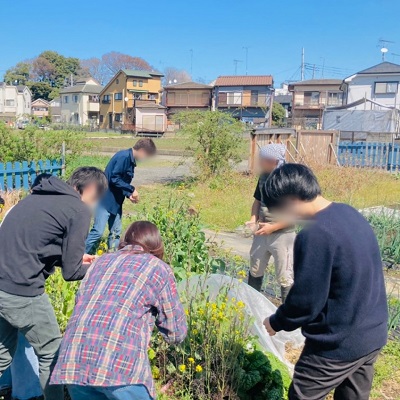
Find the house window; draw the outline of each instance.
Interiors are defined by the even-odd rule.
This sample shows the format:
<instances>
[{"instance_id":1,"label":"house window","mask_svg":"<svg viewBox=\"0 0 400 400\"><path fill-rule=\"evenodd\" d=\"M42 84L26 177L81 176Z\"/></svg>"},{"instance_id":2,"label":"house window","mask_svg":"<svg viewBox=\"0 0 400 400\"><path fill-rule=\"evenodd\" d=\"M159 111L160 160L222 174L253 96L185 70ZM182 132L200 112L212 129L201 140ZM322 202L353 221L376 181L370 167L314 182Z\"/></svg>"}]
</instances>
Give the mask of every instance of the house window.
<instances>
[{"instance_id":1,"label":"house window","mask_svg":"<svg viewBox=\"0 0 400 400\"><path fill-rule=\"evenodd\" d=\"M69 100L68 96L64 96L64 98L63 99L65 104L68 104Z\"/></svg>"},{"instance_id":2,"label":"house window","mask_svg":"<svg viewBox=\"0 0 400 400\"><path fill-rule=\"evenodd\" d=\"M110 103L110 95L104 95L103 98L103 103L107 104Z\"/></svg>"},{"instance_id":3,"label":"house window","mask_svg":"<svg viewBox=\"0 0 400 400\"><path fill-rule=\"evenodd\" d=\"M139 80L139 87L143 87L143 80Z\"/></svg>"},{"instance_id":4,"label":"house window","mask_svg":"<svg viewBox=\"0 0 400 400\"><path fill-rule=\"evenodd\" d=\"M254 106L258 105L258 90L252 90L251 93L251 105Z\"/></svg>"},{"instance_id":5,"label":"house window","mask_svg":"<svg viewBox=\"0 0 400 400\"><path fill-rule=\"evenodd\" d=\"M133 86L135 86L136 88L137 84L137 80L133 80Z\"/></svg>"},{"instance_id":6,"label":"house window","mask_svg":"<svg viewBox=\"0 0 400 400\"><path fill-rule=\"evenodd\" d=\"M121 122L122 120L122 114L118 113L116 113L115 116L115 122Z\"/></svg>"},{"instance_id":7,"label":"house window","mask_svg":"<svg viewBox=\"0 0 400 400\"><path fill-rule=\"evenodd\" d=\"M73 95L73 101L74 103L78 103L78 95Z\"/></svg>"},{"instance_id":8,"label":"house window","mask_svg":"<svg viewBox=\"0 0 400 400\"><path fill-rule=\"evenodd\" d=\"M103 123L104 119L104 117L105 116L101 115L99 117L99 122L102 123Z\"/></svg>"},{"instance_id":9,"label":"house window","mask_svg":"<svg viewBox=\"0 0 400 400\"><path fill-rule=\"evenodd\" d=\"M119 84L119 79L117 77L116 82L116 84Z\"/></svg>"},{"instance_id":10,"label":"house window","mask_svg":"<svg viewBox=\"0 0 400 400\"><path fill-rule=\"evenodd\" d=\"M11 107L15 105L15 100L13 99L6 99L6 106Z\"/></svg>"},{"instance_id":11,"label":"house window","mask_svg":"<svg viewBox=\"0 0 400 400\"><path fill-rule=\"evenodd\" d=\"M340 92L328 92L328 96L327 105L330 106L338 106L342 105L342 93Z\"/></svg>"},{"instance_id":12,"label":"house window","mask_svg":"<svg viewBox=\"0 0 400 400\"><path fill-rule=\"evenodd\" d=\"M242 93L240 92L230 92L232 93L227 93L227 102L225 102L229 105L241 105L242 103Z\"/></svg>"},{"instance_id":13,"label":"house window","mask_svg":"<svg viewBox=\"0 0 400 400\"><path fill-rule=\"evenodd\" d=\"M133 99L136 100L141 100L142 98L142 94L140 93L133 93Z\"/></svg>"},{"instance_id":14,"label":"house window","mask_svg":"<svg viewBox=\"0 0 400 400\"><path fill-rule=\"evenodd\" d=\"M396 94L398 90L398 82L376 82L375 85L375 94Z\"/></svg>"},{"instance_id":15,"label":"house window","mask_svg":"<svg viewBox=\"0 0 400 400\"><path fill-rule=\"evenodd\" d=\"M148 97L149 100L156 100L156 98L157 98L155 94L149 94Z\"/></svg>"},{"instance_id":16,"label":"house window","mask_svg":"<svg viewBox=\"0 0 400 400\"><path fill-rule=\"evenodd\" d=\"M97 95L89 95L89 102L94 103L99 103L99 96Z\"/></svg>"},{"instance_id":17,"label":"house window","mask_svg":"<svg viewBox=\"0 0 400 400\"><path fill-rule=\"evenodd\" d=\"M114 95L114 99L117 100L122 100L122 94L121 92L119 93L115 93Z\"/></svg>"},{"instance_id":18,"label":"house window","mask_svg":"<svg viewBox=\"0 0 400 400\"><path fill-rule=\"evenodd\" d=\"M310 105L315 106L319 105L320 93L318 92L304 92L304 105Z\"/></svg>"}]
</instances>

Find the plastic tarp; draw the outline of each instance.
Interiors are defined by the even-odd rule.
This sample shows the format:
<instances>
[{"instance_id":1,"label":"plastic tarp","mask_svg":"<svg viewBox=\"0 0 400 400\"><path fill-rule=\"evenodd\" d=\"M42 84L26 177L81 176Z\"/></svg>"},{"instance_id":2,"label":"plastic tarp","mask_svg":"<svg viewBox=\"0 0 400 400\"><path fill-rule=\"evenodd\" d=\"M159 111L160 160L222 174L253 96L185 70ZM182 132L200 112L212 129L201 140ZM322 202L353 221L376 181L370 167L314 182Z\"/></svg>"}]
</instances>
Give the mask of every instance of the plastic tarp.
<instances>
[{"instance_id":1,"label":"plastic tarp","mask_svg":"<svg viewBox=\"0 0 400 400\"><path fill-rule=\"evenodd\" d=\"M258 337L260 346L269 352L273 354L292 369L293 365L285 358L285 344L289 343L295 348L302 346L304 342L304 338L300 330L289 332L281 331L271 338L262 324L265 318L275 313L277 307L263 295L245 283L228 276L217 274L213 274L208 276L200 275L193 276L186 281L181 282L179 286L179 291L185 291L185 295L194 296L200 291L207 291L211 301L215 299L224 287L229 288L228 294L228 298L234 298L238 301L242 301L245 305L245 310L252 319L251 334Z\"/></svg>"},{"instance_id":2,"label":"plastic tarp","mask_svg":"<svg viewBox=\"0 0 400 400\"><path fill-rule=\"evenodd\" d=\"M395 133L397 132L399 115L397 110L332 110L326 109L323 114L323 119L322 130L334 130L356 132Z\"/></svg>"}]
</instances>

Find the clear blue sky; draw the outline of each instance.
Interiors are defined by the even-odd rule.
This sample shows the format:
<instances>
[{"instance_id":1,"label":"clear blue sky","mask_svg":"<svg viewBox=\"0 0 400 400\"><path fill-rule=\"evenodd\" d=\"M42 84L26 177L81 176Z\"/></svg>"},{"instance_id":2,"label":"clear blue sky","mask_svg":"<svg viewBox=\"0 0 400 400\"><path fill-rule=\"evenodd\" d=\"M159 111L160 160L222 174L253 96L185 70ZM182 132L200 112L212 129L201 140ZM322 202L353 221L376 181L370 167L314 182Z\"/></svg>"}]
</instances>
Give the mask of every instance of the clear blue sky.
<instances>
[{"instance_id":1,"label":"clear blue sky","mask_svg":"<svg viewBox=\"0 0 400 400\"><path fill-rule=\"evenodd\" d=\"M273 74L276 84L287 79L298 79L301 59L301 47L305 48L306 63L322 65L325 59L325 77L341 77L379 63L381 58L377 44L380 37L396 42L389 45L388 61L400 62L400 57L392 57L391 52L400 54L400 0L201 0L140 1L134 0L70 0L66 1L48 0L35 1L27 0L1 0L0 77L6 69L21 60L33 57L44 50L55 50L67 56L88 58L112 51L119 51L144 58L157 69L172 66L190 70L190 49L193 49L193 77L210 81L221 75L234 73L234 59L244 60L238 66L238 74L245 74L245 51L242 46L248 46L248 74ZM315 77L321 77L321 67L316 67ZM312 72L308 71L306 77L311 78ZM332 70L327 67L334 67L340 70Z\"/></svg>"}]
</instances>

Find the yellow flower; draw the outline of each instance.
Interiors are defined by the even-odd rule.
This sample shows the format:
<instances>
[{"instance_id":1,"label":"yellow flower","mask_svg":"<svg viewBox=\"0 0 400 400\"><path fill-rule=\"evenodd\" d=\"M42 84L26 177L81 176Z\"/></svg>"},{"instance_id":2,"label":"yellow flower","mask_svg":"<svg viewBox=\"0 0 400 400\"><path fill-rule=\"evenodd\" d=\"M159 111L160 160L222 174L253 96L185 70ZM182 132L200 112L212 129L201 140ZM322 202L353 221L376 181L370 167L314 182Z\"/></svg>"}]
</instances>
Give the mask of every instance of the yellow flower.
<instances>
[{"instance_id":1,"label":"yellow flower","mask_svg":"<svg viewBox=\"0 0 400 400\"><path fill-rule=\"evenodd\" d=\"M189 357L188 360L189 363L193 364L195 361L193 357Z\"/></svg>"},{"instance_id":2,"label":"yellow flower","mask_svg":"<svg viewBox=\"0 0 400 400\"><path fill-rule=\"evenodd\" d=\"M238 301L237 303L237 307L240 308L244 308L245 306L245 305L242 301Z\"/></svg>"},{"instance_id":3,"label":"yellow flower","mask_svg":"<svg viewBox=\"0 0 400 400\"><path fill-rule=\"evenodd\" d=\"M178 366L178 368L180 372L185 372L186 370L186 365L182 364Z\"/></svg>"},{"instance_id":4,"label":"yellow flower","mask_svg":"<svg viewBox=\"0 0 400 400\"><path fill-rule=\"evenodd\" d=\"M186 310L185 311L186 316L189 316L189 312L190 311Z\"/></svg>"},{"instance_id":5,"label":"yellow flower","mask_svg":"<svg viewBox=\"0 0 400 400\"><path fill-rule=\"evenodd\" d=\"M100 256L104 253L103 250L99 249L97 251L97 255Z\"/></svg>"},{"instance_id":6,"label":"yellow flower","mask_svg":"<svg viewBox=\"0 0 400 400\"><path fill-rule=\"evenodd\" d=\"M195 369L196 369L196 372L200 373L204 370L203 369L200 365L197 365Z\"/></svg>"},{"instance_id":7,"label":"yellow flower","mask_svg":"<svg viewBox=\"0 0 400 400\"><path fill-rule=\"evenodd\" d=\"M247 274L246 275L246 271L242 270L238 272L238 276L242 278L246 278Z\"/></svg>"},{"instance_id":8,"label":"yellow flower","mask_svg":"<svg viewBox=\"0 0 400 400\"><path fill-rule=\"evenodd\" d=\"M217 305L214 303L212 304L211 305L212 309L215 310L217 309Z\"/></svg>"}]
</instances>

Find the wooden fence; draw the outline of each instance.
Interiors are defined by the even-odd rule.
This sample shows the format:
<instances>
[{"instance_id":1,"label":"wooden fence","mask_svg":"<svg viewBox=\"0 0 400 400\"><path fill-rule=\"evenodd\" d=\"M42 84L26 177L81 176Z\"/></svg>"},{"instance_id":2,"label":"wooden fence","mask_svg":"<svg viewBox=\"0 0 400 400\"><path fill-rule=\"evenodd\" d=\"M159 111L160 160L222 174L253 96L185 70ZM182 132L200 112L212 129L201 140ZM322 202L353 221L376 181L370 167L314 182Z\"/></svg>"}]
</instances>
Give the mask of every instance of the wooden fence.
<instances>
[{"instance_id":1,"label":"wooden fence","mask_svg":"<svg viewBox=\"0 0 400 400\"><path fill-rule=\"evenodd\" d=\"M0 163L0 191L9 191L15 189L29 190L32 183L38 174L46 172L55 175L61 175L64 169L64 165L62 160L45 160L47 161L29 162L25 161L21 162L7 163Z\"/></svg>"}]
</instances>

